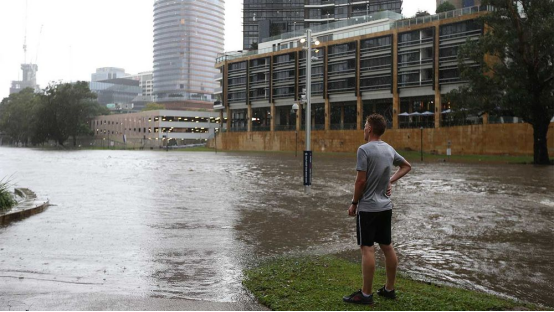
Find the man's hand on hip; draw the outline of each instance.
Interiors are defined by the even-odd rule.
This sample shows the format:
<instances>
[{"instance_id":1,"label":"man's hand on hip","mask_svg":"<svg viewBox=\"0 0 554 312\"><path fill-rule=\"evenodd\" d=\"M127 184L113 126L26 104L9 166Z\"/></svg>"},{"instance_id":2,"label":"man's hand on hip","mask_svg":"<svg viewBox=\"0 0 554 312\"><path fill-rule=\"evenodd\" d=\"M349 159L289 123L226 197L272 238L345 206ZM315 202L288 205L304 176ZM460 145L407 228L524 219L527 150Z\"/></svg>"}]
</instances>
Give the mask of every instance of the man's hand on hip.
<instances>
[{"instance_id":1,"label":"man's hand on hip","mask_svg":"<svg viewBox=\"0 0 554 312\"><path fill-rule=\"evenodd\" d=\"M350 216L356 216L357 206L358 205L351 204L348 210L349 217Z\"/></svg>"}]
</instances>

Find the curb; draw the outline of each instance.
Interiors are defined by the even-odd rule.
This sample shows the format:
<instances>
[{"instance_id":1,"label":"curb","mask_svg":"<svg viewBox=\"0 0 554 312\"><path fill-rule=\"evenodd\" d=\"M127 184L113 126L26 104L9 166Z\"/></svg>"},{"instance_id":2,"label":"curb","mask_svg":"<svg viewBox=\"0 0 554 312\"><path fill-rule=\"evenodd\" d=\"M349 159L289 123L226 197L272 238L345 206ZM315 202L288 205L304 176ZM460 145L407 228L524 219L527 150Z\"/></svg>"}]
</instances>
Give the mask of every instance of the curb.
<instances>
[{"instance_id":1,"label":"curb","mask_svg":"<svg viewBox=\"0 0 554 312\"><path fill-rule=\"evenodd\" d=\"M4 226L12 222L20 220L26 218L44 211L49 205L49 201L41 202L43 201L37 203L36 198L36 194L30 190L25 188L15 188L15 193L24 199L14 207L10 209L6 212L0 214L0 225Z\"/></svg>"}]
</instances>

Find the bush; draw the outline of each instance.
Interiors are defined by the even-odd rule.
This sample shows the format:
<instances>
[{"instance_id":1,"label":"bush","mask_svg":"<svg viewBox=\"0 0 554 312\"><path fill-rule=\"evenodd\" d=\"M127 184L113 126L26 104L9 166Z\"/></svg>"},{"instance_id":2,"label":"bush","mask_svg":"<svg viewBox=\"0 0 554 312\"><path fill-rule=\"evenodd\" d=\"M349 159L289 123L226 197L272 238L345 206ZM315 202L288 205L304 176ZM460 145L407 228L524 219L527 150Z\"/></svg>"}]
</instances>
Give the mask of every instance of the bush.
<instances>
[{"instance_id":1,"label":"bush","mask_svg":"<svg viewBox=\"0 0 554 312\"><path fill-rule=\"evenodd\" d=\"M12 207L17 204L11 192L9 191L10 185L7 180L5 183L4 180L0 180L0 211L8 209Z\"/></svg>"}]
</instances>

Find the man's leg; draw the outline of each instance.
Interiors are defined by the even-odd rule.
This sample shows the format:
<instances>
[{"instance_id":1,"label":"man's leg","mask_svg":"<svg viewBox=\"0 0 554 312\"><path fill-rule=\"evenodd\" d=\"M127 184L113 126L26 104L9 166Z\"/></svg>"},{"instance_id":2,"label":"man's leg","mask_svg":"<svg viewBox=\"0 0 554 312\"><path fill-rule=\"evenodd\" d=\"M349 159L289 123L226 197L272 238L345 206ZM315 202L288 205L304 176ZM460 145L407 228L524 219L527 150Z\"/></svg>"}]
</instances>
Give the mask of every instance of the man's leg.
<instances>
[{"instance_id":1,"label":"man's leg","mask_svg":"<svg viewBox=\"0 0 554 312\"><path fill-rule=\"evenodd\" d=\"M362 266L363 286L362 291L367 295L372 294L372 285L375 268L375 246L361 246L362 260Z\"/></svg>"},{"instance_id":2,"label":"man's leg","mask_svg":"<svg viewBox=\"0 0 554 312\"><path fill-rule=\"evenodd\" d=\"M392 244L388 245L381 245L380 243L380 247L383 252L385 257L386 273L386 284L385 286L387 290L394 290L396 272L398 263L398 260L394 249Z\"/></svg>"}]
</instances>

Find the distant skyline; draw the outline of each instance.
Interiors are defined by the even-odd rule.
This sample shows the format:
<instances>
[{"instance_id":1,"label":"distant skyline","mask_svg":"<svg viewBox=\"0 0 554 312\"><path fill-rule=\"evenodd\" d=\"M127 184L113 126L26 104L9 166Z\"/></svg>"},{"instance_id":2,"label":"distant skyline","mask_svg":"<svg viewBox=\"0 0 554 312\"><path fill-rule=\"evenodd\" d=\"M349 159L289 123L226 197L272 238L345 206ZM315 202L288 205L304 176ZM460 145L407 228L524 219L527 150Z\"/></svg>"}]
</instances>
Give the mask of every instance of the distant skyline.
<instances>
[{"instance_id":1,"label":"distant skyline","mask_svg":"<svg viewBox=\"0 0 554 312\"><path fill-rule=\"evenodd\" d=\"M101 67L113 67L124 68L127 73L132 74L152 70L153 4L155 0L28 0L27 23L25 19L26 0L0 0L0 85L0 100L8 96L11 81L21 79L21 71L20 66L24 61L23 45L26 27L27 31L27 62L38 63L37 81L42 89L52 81L61 81L66 82L80 80L90 81L91 74ZM242 0L226 0L225 24L225 51L242 49ZM435 10L435 0L405 0L403 6L403 15L412 16L419 10L425 10L433 14Z\"/></svg>"}]
</instances>

